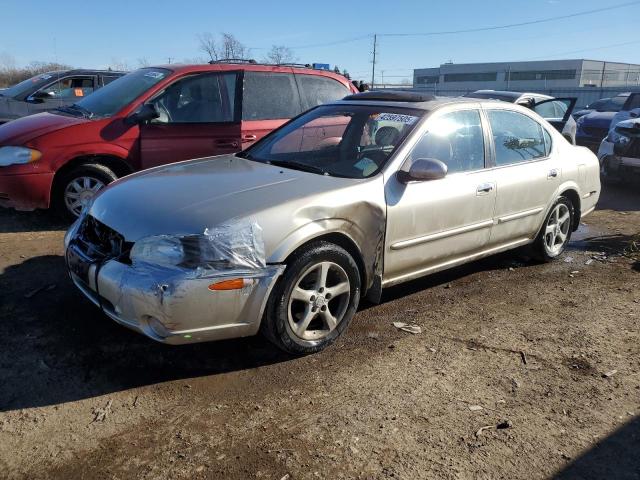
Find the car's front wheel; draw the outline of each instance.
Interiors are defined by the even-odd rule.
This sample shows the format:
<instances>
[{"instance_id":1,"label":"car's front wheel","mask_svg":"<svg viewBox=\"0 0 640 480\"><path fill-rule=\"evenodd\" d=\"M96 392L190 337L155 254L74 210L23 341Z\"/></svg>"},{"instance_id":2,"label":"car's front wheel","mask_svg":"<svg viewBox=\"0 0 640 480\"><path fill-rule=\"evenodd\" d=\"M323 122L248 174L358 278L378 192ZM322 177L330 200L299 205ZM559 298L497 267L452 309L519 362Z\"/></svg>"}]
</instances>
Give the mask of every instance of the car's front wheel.
<instances>
[{"instance_id":1,"label":"car's front wheel","mask_svg":"<svg viewBox=\"0 0 640 480\"><path fill-rule=\"evenodd\" d=\"M93 198L100 190L113 181L117 179L116 174L106 166L98 164L82 164L62 176L58 182L57 182L53 200L56 211L62 216L70 220L77 218L85 207L89 205Z\"/></svg>"},{"instance_id":2,"label":"car's front wheel","mask_svg":"<svg viewBox=\"0 0 640 480\"><path fill-rule=\"evenodd\" d=\"M345 330L356 312L360 297L360 273L354 260L348 252L339 246L326 242L315 242L299 252L290 263L270 296L264 321L262 327L266 337L282 349L292 354L303 354L314 353L328 347Z\"/></svg>"}]
</instances>

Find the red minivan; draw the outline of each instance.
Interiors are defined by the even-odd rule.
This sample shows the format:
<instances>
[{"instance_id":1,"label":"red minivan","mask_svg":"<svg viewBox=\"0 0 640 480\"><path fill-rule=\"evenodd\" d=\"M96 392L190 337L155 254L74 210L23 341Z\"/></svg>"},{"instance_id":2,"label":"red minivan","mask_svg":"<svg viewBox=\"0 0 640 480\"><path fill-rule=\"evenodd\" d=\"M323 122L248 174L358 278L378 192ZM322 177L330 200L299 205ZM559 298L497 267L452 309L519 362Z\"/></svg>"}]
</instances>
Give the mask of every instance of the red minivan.
<instances>
[{"instance_id":1,"label":"red minivan","mask_svg":"<svg viewBox=\"0 0 640 480\"><path fill-rule=\"evenodd\" d=\"M237 152L259 139L291 118L314 106L341 98L357 91L346 77L332 72L304 67L263 65L252 63L219 62L207 65L171 65L141 69L126 75L70 106L12 121L0 126L0 206L26 210L54 207L66 216L77 216L98 190L117 178L142 169L181 160Z\"/></svg>"}]
</instances>

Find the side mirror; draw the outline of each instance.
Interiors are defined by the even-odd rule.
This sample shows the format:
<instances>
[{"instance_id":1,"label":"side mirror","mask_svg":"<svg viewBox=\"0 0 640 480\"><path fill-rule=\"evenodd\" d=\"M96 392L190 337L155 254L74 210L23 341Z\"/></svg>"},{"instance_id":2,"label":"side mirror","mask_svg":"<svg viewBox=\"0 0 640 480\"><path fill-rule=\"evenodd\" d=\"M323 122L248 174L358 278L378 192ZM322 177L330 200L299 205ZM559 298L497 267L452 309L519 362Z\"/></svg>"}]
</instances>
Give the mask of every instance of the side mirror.
<instances>
[{"instance_id":1,"label":"side mirror","mask_svg":"<svg viewBox=\"0 0 640 480\"><path fill-rule=\"evenodd\" d=\"M144 104L135 112L129 115L125 120L127 124L132 125L138 124L158 118L160 115L155 105L148 103L149 104Z\"/></svg>"},{"instance_id":2,"label":"side mirror","mask_svg":"<svg viewBox=\"0 0 640 480\"><path fill-rule=\"evenodd\" d=\"M42 91L39 91L35 92L27 98L27 101L30 101L34 103L42 103L44 100L53 98L54 94L51 92Z\"/></svg>"},{"instance_id":3,"label":"side mirror","mask_svg":"<svg viewBox=\"0 0 640 480\"><path fill-rule=\"evenodd\" d=\"M423 181L427 181L441 179L446 176L448 168L446 164L439 160L430 158L429 158L415 160L408 171L400 170L397 173L397 177L400 182L404 184L414 181L418 182Z\"/></svg>"}]
</instances>

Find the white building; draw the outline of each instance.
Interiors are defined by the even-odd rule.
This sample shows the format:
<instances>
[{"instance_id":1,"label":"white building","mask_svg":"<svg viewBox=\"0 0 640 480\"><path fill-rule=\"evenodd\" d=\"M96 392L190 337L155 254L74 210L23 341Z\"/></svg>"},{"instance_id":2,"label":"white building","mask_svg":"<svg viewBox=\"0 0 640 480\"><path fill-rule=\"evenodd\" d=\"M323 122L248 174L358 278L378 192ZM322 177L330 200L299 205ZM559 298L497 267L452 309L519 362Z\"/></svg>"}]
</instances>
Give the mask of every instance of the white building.
<instances>
[{"instance_id":1,"label":"white building","mask_svg":"<svg viewBox=\"0 0 640 480\"><path fill-rule=\"evenodd\" d=\"M640 87L640 65L634 64L578 59L572 60L561 60L460 64L447 63L435 68L414 69L414 88L429 88L438 91L471 91L482 89L525 91L534 91L559 88L568 89L584 87Z\"/></svg>"}]
</instances>

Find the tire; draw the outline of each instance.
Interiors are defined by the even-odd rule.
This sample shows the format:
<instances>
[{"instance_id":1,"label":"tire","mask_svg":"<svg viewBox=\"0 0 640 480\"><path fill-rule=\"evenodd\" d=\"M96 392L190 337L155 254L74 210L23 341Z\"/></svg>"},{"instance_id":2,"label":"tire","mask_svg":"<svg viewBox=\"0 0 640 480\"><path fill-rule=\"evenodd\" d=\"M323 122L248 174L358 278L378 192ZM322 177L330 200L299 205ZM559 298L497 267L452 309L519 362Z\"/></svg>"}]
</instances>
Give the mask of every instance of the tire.
<instances>
[{"instance_id":1,"label":"tire","mask_svg":"<svg viewBox=\"0 0 640 480\"><path fill-rule=\"evenodd\" d=\"M573 229L575 214L575 210L571 200L561 195L556 201L550 210L537 237L532 246L534 256L539 260L545 262L550 262L562 254L570 240Z\"/></svg>"},{"instance_id":2,"label":"tire","mask_svg":"<svg viewBox=\"0 0 640 480\"><path fill-rule=\"evenodd\" d=\"M117 175L106 166L99 164L82 164L65 173L64 173L56 183L53 194L52 202L55 210L60 216L66 220L73 221L78 217L82 209L82 204L87 202L100 190L113 181L117 179ZM73 201L71 196L77 193L80 204L73 208L70 202Z\"/></svg>"},{"instance_id":3,"label":"tire","mask_svg":"<svg viewBox=\"0 0 640 480\"><path fill-rule=\"evenodd\" d=\"M601 170L600 175L602 183L609 185L616 185L622 183L622 179L620 169L613 170L610 165L611 160L608 156L603 159L601 165Z\"/></svg>"},{"instance_id":4,"label":"tire","mask_svg":"<svg viewBox=\"0 0 640 480\"><path fill-rule=\"evenodd\" d=\"M291 354L301 355L319 352L330 345L346 330L358 307L361 287L360 272L354 260L346 250L332 243L321 241L311 244L296 254L274 288L269 298L261 328L264 335L279 348ZM320 280L322 271L327 271L325 283Z\"/></svg>"}]
</instances>

